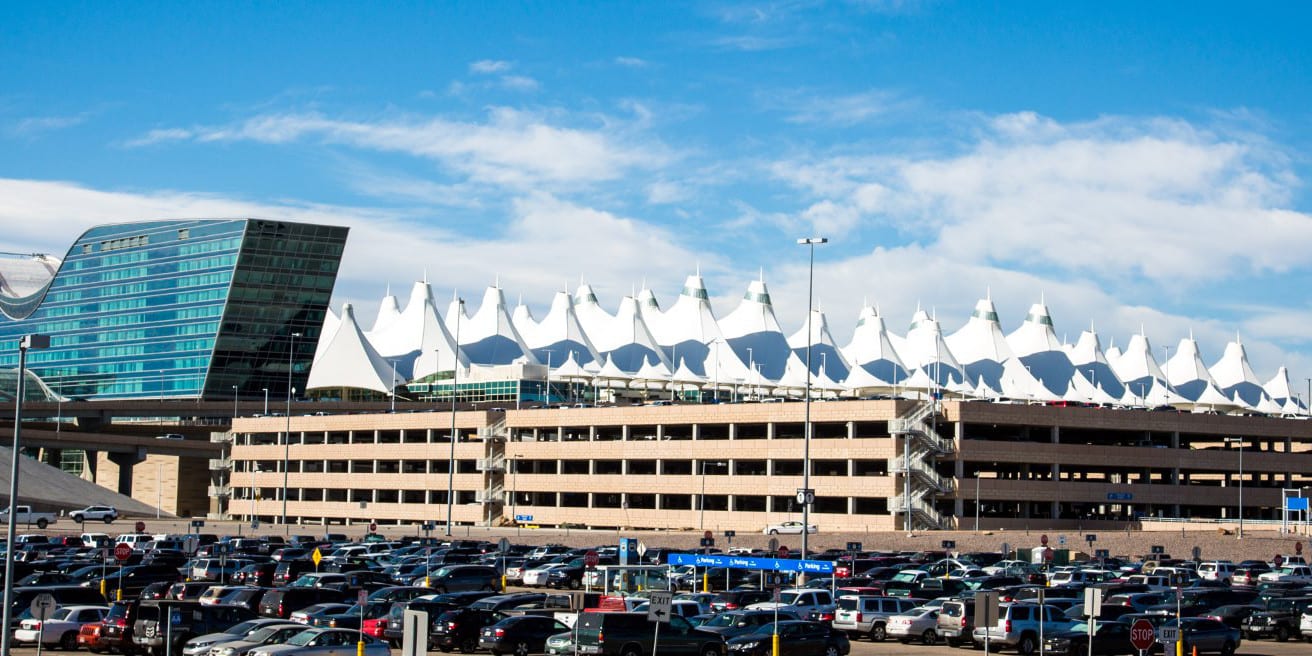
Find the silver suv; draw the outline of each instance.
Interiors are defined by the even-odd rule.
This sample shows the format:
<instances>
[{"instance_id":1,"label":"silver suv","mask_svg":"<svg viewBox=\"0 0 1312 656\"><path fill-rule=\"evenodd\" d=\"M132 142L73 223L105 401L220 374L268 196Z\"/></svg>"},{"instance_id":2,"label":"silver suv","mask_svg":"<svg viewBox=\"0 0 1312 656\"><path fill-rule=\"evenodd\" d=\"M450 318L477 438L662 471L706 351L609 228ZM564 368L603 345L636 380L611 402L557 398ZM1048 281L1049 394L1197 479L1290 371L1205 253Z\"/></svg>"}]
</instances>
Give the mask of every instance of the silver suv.
<instances>
[{"instance_id":1,"label":"silver suv","mask_svg":"<svg viewBox=\"0 0 1312 656\"><path fill-rule=\"evenodd\" d=\"M937 617L936 629L939 637L951 646L956 647L971 641L971 635L974 629L975 603L973 599L962 599L944 602Z\"/></svg>"},{"instance_id":2,"label":"silver suv","mask_svg":"<svg viewBox=\"0 0 1312 656\"><path fill-rule=\"evenodd\" d=\"M983 645L986 637L992 647L999 650L1005 648L1015 649L1023 656L1029 656L1037 651L1040 641L1040 633L1047 635L1067 630L1073 626L1074 622L1068 619L1058 607L1020 602L999 604L998 618L995 624L989 627L976 627L972 633L973 642L977 645Z\"/></svg>"},{"instance_id":3,"label":"silver suv","mask_svg":"<svg viewBox=\"0 0 1312 656\"><path fill-rule=\"evenodd\" d=\"M91 506L84 509L71 512L70 516L72 520L78 523L82 523L85 521L102 521L105 523L111 523L119 517L118 511L113 506Z\"/></svg>"},{"instance_id":4,"label":"silver suv","mask_svg":"<svg viewBox=\"0 0 1312 656\"><path fill-rule=\"evenodd\" d=\"M845 595L839 597L832 627L849 632L854 639L859 634L865 634L873 641L879 642L885 640L887 622L891 616L908 612L918 604L909 599L884 596L863 596Z\"/></svg>"}]
</instances>

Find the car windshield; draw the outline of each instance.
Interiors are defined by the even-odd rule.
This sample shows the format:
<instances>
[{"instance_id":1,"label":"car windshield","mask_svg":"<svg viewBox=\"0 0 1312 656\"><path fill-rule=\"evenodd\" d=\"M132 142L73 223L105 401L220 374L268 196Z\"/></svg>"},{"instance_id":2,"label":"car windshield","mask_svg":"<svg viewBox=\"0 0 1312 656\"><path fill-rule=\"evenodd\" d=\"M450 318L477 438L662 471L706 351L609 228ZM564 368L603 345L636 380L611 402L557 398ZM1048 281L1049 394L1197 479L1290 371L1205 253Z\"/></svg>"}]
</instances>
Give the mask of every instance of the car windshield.
<instances>
[{"instance_id":1,"label":"car windshield","mask_svg":"<svg viewBox=\"0 0 1312 656\"><path fill-rule=\"evenodd\" d=\"M317 631L307 630L288 639L285 644L299 646L305 646L315 638L323 632Z\"/></svg>"},{"instance_id":2,"label":"car windshield","mask_svg":"<svg viewBox=\"0 0 1312 656\"><path fill-rule=\"evenodd\" d=\"M244 635L249 633L260 626L262 622L255 620L248 620L234 625L225 632L236 635Z\"/></svg>"},{"instance_id":3,"label":"car windshield","mask_svg":"<svg viewBox=\"0 0 1312 656\"><path fill-rule=\"evenodd\" d=\"M802 593L794 592L785 592L780 594L780 601L786 605L791 605L797 602Z\"/></svg>"},{"instance_id":4,"label":"car windshield","mask_svg":"<svg viewBox=\"0 0 1312 656\"><path fill-rule=\"evenodd\" d=\"M251 641L261 642L267 640L281 630L282 630L282 627L272 626L261 628L247 634L247 639Z\"/></svg>"},{"instance_id":5,"label":"car windshield","mask_svg":"<svg viewBox=\"0 0 1312 656\"><path fill-rule=\"evenodd\" d=\"M748 626L745 616L725 613L721 613L713 617L704 623L703 626L712 627L723 627Z\"/></svg>"}]
</instances>

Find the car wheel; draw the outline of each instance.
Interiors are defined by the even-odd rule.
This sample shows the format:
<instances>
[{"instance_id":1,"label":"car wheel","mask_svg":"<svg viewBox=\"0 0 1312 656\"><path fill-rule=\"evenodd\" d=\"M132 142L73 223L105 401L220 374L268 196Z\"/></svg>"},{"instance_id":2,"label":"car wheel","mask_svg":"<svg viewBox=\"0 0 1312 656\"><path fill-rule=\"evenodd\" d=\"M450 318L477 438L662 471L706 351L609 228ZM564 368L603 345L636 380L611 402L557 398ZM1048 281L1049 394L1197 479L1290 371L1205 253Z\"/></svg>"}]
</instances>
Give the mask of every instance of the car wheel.
<instances>
[{"instance_id":1,"label":"car wheel","mask_svg":"<svg viewBox=\"0 0 1312 656\"><path fill-rule=\"evenodd\" d=\"M43 518L39 518L36 523L37 527L43 530L47 527L49 523L47 519Z\"/></svg>"},{"instance_id":2,"label":"car wheel","mask_svg":"<svg viewBox=\"0 0 1312 656\"><path fill-rule=\"evenodd\" d=\"M720 650L718 646L712 645L707 645L702 651L701 656L720 656ZM826 656L829 656L827 652ZM833 656L837 656L836 654Z\"/></svg>"},{"instance_id":3,"label":"car wheel","mask_svg":"<svg viewBox=\"0 0 1312 656\"><path fill-rule=\"evenodd\" d=\"M634 646L626 646L621 652L621 656L643 656L642 652L638 648Z\"/></svg>"},{"instance_id":4,"label":"car wheel","mask_svg":"<svg viewBox=\"0 0 1312 656\"><path fill-rule=\"evenodd\" d=\"M770 535L778 535L779 533L780 532L776 529L771 529L769 532Z\"/></svg>"},{"instance_id":5,"label":"car wheel","mask_svg":"<svg viewBox=\"0 0 1312 656\"><path fill-rule=\"evenodd\" d=\"M514 650L515 656L528 656L530 649L528 643L525 641L517 641L514 646Z\"/></svg>"},{"instance_id":6,"label":"car wheel","mask_svg":"<svg viewBox=\"0 0 1312 656\"><path fill-rule=\"evenodd\" d=\"M1276 630L1276 640L1280 642L1285 642L1289 640L1290 634L1289 629L1285 626L1278 626Z\"/></svg>"},{"instance_id":7,"label":"car wheel","mask_svg":"<svg viewBox=\"0 0 1312 656\"><path fill-rule=\"evenodd\" d=\"M922 634L921 638L924 645L934 645L937 641L938 636L934 629L926 629Z\"/></svg>"},{"instance_id":8,"label":"car wheel","mask_svg":"<svg viewBox=\"0 0 1312 656\"><path fill-rule=\"evenodd\" d=\"M1222 656L1233 656L1236 650L1236 646L1233 642L1227 641L1222 647L1220 652Z\"/></svg>"},{"instance_id":9,"label":"car wheel","mask_svg":"<svg viewBox=\"0 0 1312 656\"><path fill-rule=\"evenodd\" d=\"M69 631L61 636L59 643L60 649L67 651L76 651L78 648L76 631Z\"/></svg>"},{"instance_id":10,"label":"car wheel","mask_svg":"<svg viewBox=\"0 0 1312 656\"><path fill-rule=\"evenodd\" d=\"M448 646L439 646L438 649L443 653L450 653L452 650L452 648Z\"/></svg>"},{"instance_id":11,"label":"car wheel","mask_svg":"<svg viewBox=\"0 0 1312 656\"><path fill-rule=\"evenodd\" d=\"M568 587L573 590L577 590L581 588L582 584L581 580L575 579L570 579L568 583Z\"/></svg>"},{"instance_id":12,"label":"car wheel","mask_svg":"<svg viewBox=\"0 0 1312 656\"><path fill-rule=\"evenodd\" d=\"M836 644L828 644L825 649L824 656L841 656L842 653Z\"/></svg>"},{"instance_id":13,"label":"car wheel","mask_svg":"<svg viewBox=\"0 0 1312 656\"><path fill-rule=\"evenodd\" d=\"M106 524L110 524L114 521L114 517L110 516L105 516L102 521Z\"/></svg>"},{"instance_id":14,"label":"car wheel","mask_svg":"<svg viewBox=\"0 0 1312 656\"><path fill-rule=\"evenodd\" d=\"M879 642L883 642L886 638L886 627L882 624L874 624L869 632L869 636L872 641Z\"/></svg>"},{"instance_id":15,"label":"car wheel","mask_svg":"<svg viewBox=\"0 0 1312 656\"><path fill-rule=\"evenodd\" d=\"M1260 635L1259 633L1250 631L1246 634L1249 641L1255 641L1259 639Z\"/></svg>"},{"instance_id":16,"label":"car wheel","mask_svg":"<svg viewBox=\"0 0 1312 656\"><path fill-rule=\"evenodd\" d=\"M467 654L474 653L477 649L477 641L472 638L461 641L460 646L460 651Z\"/></svg>"},{"instance_id":17,"label":"car wheel","mask_svg":"<svg viewBox=\"0 0 1312 656\"><path fill-rule=\"evenodd\" d=\"M1034 636L1025 633L1021 638L1018 644L1017 651L1022 656L1030 656L1036 652L1036 640Z\"/></svg>"},{"instance_id":18,"label":"car wheel","mask_svg":"<svg viewBox=\"0 0 1312 656\"><path fill-rule=\"evenodd\" d=\"M83 523L84 519L83 515L79 514L75 515L72 515L71 518L74 522L79 524Z\"/></svg>"}]
</instances>

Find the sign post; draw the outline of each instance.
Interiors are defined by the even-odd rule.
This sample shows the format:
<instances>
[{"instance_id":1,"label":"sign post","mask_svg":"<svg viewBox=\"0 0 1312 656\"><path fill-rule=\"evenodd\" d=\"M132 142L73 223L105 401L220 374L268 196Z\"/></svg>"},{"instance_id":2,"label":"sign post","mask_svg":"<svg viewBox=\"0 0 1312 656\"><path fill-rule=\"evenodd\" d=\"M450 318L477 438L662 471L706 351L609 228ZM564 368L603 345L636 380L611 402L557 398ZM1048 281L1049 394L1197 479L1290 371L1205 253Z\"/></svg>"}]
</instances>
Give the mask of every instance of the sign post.
<instances>
[{"instance_id":1,"label":"sign post","mask_svg":"<svg viewBox=\"0 0 1312 656\"><path fill-rule=\"evenodd\" d=\"M999 608L999 594L995 592L982 592L975 592L975 627L985 627L984 649L986 656L989 654L991 641L990 634L997 616Z\"/></svg>"},{"instance_id":2,"label":"sign post","mask_svg":"<svg viewBox=\"0 0 1312 656\"><path fill-rule=\"evenodd\" d=\"M1156 639L1155 630L1152 623L1144 619L1140 619L1135 621L1132 625L1130 633L1130 640L1133 647L1141 653L1141 656L1146 655L1148 650L1152 647Z\"/></svg>"},{"instance_id":3,"label":"sign post","mask_svg":"<svg viewBox=\"0 0 1312 656\"><path fill-rule=\"evenodd\" d=\"M653 591L649 599L647 621L654 623L653 648L653 654L658 654L659 634L661 625L669 623L672 610L673 593L668 591Z\"/></svg>"},{"instance_id":4,"label":"sign post","mask_svg":"<svg viewBox=\"0 0 1312 656\"><path fill-rule=\"evenodd\" d=\"M114 556L119 565L117 586L116 593L116 601L122 601L123 569L124 564L132 555L132 547L126 543L118 543L114 549Z\"/></svg>"},{"instance_id":5,"label":"sign post","mask_svg":"<svg viewBox=\"0 0 1312 656\"><path fill-rule=\"evenodd\" d=\"M52 615L57 606L57 602L53 595L46 593L42 593L33 598L29 609L32 616L39 621L44 622ZM37 656L41 655L43 642L40 638L41 631L38 629L37 652Z\"/></svg>"}]
</instances>

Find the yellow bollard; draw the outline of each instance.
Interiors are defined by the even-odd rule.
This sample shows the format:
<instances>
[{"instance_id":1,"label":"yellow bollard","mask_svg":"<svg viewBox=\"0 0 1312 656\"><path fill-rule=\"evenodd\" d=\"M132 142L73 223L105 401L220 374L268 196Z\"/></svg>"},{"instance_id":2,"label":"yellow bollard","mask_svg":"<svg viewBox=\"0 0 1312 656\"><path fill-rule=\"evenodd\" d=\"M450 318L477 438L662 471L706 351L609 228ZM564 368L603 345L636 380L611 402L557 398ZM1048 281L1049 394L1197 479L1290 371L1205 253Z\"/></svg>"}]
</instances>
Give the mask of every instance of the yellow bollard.
<instances>
[{"instance_id":1,"label":"yellow bollard","mask_svg":"<svg viewBox=\"0 0 1312 656\"><path fill-rule=\"evenodd\" d=\"M122 588L118 588L116 591L116 601L122 601L123 597L122 590Z\"/></svg>"},{"instance_id":2,"label":"yellow bollard","mask_svg":"<svg viewBox=\"0 0 1312 656\"><path fill-rule=\"evenodd\" d=\"M709 587L709 579L708 574L704 572L703 575L703 585L702 592L710 592Z\"/></svg>"},{"instance_id":3,"label":"yellow bollard","mask_svg":"<svg viewBox=\"0 0 1312 656\"><path fill-rule=\"evenodd\" d=\"M431 588L431 583L430 578L426 576L424 579L423 587L427 588Z\"/></svg>"},{"instance_id":4,"label":"yellow bollard","mask_svg":"<svg viewBox=\"0 0 1312 656\"><path fill-rule=\"evenodd\" d=\"M99 586L100 593L104 598L106 595L106 581L102 579Z\"/></svg>"},{"instance_id":5,"label":"yellow bollard","mask_svg":"<svg viewBox=\"0 0 1312 656\"><path fill-rule=\"evenodd\" d=\"M503 593L507 591L507 579L504 573L501 577L501 590Z\"/></svg>"},{"instance_id":6,"label":"yellow bollard","mask_svg":"<svg viewBox=\"0 0 1312 656\"><path fill-rule=\"evenodd\" d=\"M357 656L364 656L365 652L365 642L362 640L357 642Z\"/></svg>"},{"instance_id":7,"label":"yellow bollard","mask_svg":"<svg viewBox=\"0 0 1312 656\"><path fill-rule=\"evenodd\" d=\"M776 631L772 636L772 656L780 656L780 636Z\"/></svg>"}]
</instances>

